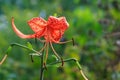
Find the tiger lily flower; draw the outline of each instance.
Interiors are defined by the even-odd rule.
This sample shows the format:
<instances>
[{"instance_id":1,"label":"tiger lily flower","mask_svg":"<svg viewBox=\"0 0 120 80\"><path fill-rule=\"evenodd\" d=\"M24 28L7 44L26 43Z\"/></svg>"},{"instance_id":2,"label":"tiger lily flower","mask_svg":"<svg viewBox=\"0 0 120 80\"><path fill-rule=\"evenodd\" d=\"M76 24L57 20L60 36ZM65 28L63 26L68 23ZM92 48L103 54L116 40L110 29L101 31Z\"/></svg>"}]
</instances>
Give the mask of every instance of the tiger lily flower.
<instances>
[{"instance_id":1,"label":"tiger lily flower","mask_svg":"<svg viewBox=\"0 0 120 80\"><path fill-rule=\"evenodd\" d=\"M28 24L30 27L34 32L34 34L32 34L26 35L22 33L22 32L18 30L14 23L14 18L12 18L12 27L14 31L17 35L18 36L21 38L27 39L32 38L36 38L42 42L45 42L45 44L41 50L39 51L41 52L45 49L46 49L46 53L45 64L48 56L48 47L50 44L52 51L53 49L53 51L57 58L62 60L60 56L59 58L59 56L53 47L52 43L56 43L61 44L73 41L73 40L62 42L60 42L60 40L62 37L64 33L68 28L69 26L68 22L67 22L65 17L59 17L59 18L52 16L51 15L48 19L48 21L44 20L43 18L39 17L32 18L32 19L28 21ZM40 40L41 37L44 37L45 40Z\"/></svg>"}]
</instances>

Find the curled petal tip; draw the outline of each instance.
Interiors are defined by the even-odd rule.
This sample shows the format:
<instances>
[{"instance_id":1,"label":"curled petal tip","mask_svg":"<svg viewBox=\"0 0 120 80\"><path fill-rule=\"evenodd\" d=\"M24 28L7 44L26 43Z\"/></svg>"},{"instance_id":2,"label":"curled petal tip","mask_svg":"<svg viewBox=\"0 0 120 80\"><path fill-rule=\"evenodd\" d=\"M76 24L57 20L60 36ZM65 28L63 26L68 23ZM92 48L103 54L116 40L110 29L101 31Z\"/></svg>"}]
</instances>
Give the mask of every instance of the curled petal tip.
<instances>
[{"instance_id":1,"label":"curled petal tip","mask_svg":"<svg viewBox=\"0 0 120 80\"><path fill-rule=\"evenodd\" d=\"M35 34L30 35L26 35L19 31L16 27L14 23L14 17L12 17L12 21L11 24L12 22L12 27L15 33L21 38L35 38Z\"/></svg>"},{"instance_id":2,"label":"curled petal tip","mask_svg":"<svg viewBox=\"0 0 120 80\"><path fill-rule=\"evenodd\" d=\"M13 15L12 18L13 19L14 19Z\"/></svg>"}]
</instances>

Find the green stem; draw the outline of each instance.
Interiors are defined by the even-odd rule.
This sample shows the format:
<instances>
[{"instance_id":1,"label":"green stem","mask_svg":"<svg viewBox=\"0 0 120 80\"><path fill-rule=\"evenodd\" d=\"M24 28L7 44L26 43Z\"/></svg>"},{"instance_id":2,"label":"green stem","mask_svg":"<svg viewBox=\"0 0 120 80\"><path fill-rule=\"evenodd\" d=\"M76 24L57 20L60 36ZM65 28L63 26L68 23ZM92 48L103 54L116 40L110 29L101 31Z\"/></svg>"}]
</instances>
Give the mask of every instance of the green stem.
<instances>
[{"instance_id":1,"label":"green stem","mask_svg":"<svg viewBox=\"0 0 120 80\"><path fill-rule=\"evenodd\" d=\"M43 60L43 55L44 57L43 53L40 58L41 58L41 62L40 73L40 80L43 80L44 75L44 71Z\"/></svg>"},{"instance_id":2,"label":"green stem","mask_svg":"<svg viewBox=\"0 0 120 80\"><path fill-rule=\"evenodd\" d=\"M40 80L43 80L44 75L44 71L43 60L44 54L42 54L37 51L33 49L29 48L26 46L16 43L12 43L11 46L11 47L16 46L18 46L26 49L32 51L36 53L41 54L40 56L41 60L40 73Z\"/></svg>"},{"instance_id":3,"label":"green stem","mask_svg":"<svg viewBox=\"0 0 120 80\"><path fill-rule=\"evenodd\" d=\"M44 71L45 69L44 64L44 60L45 50L43 48L42 52L43 52L40 58L41 58L41 62L40 73L40 80L43 80L44 76ZM44 46L46 45L45 43Z\"/></svg>"},{"instance_id":4,"label":"green stem","mask_svg":"<svg viewBox=\"0 0 120 80\"><path fill-rule=\"evenodd\" d=\"M79 62L77 62L79 61L73 58L69 58L71 59L62 60L65 62L74 61L78 67L80 71L81 74L85 80L88 80L86 76L84 74L82 70L82 68ZM61 63L63 61L55 61L57 62L49 63L47 66L47 67L55 64Z\"/></svg>"},{"instance_id":5,"label":"green stem","mask_svg":"<svg viewBox=\"0 0 120 80\"><path fill-rule=\"evenodd\" d=\"M41 60L40 73L40 80L43 80L44 72L43 60L44 54L42 54L39 52L33 49L23 45L17 43L13 43L12 42L11 47L16 46L18 46L26 49L32 51L36 53L41 54L40 56Z\"/></svg>"},{"instance_id":6,"label":"green stem","mask_svg":"<svg viewBox=\"0 0 120 80\"><path fill-rule=\"evenodd\" d=\"M74 59L75 58L72 58L63 60L65 62L74 61L77 65L80 71L82 69L80 64L79 64L78 60ZM61 61L55 61L57 62L50 63L46 66L57 64L63 62Z\"/></svg>"}]
</instances>

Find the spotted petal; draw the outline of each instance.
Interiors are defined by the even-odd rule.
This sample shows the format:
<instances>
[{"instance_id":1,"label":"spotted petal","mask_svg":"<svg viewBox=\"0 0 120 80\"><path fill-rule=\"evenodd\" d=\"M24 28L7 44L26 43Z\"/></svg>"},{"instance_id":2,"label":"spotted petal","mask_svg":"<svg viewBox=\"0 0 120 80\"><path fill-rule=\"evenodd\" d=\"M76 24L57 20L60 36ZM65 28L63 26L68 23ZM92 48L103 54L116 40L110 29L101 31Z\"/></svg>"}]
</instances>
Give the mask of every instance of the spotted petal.
<instances>
[{"instance_id":1,"label":"spotted petal","mask_svg":"<svg viewBox=\"0 0 120 80\"><path fill-rule=\"evenodd\" d=\"M54 29L50 31L51 35L50 38L51 36L51 41L57 43L55 42L59 42L63 34L61 31L62 30L54 30Z\"/></svg>"},{"instance_id":2,"label":"spotted petal","mask_svg":"<svg viewBox=\"0 0 120 80\"><path fill-rule=\"evenodd\" d=\"M34 17L36 18L32 18L32 19L28 21L28 24L32 30L36 33L36 32L40 32L41 31L42 32L45 28L47 24L47 23L43 18L39 17Z\"/></svg>"},{"instance_id":3,"label":"spotted petal","mask_svg":"<svg viewBox=\"0 0 120 80\"><path fill-rule=\"evenodd\" d=\"M65 31L69 26L69 25L66 20L65 17L55 18L57 17L50 16L48 20L48 25L50 33L51 36L50 36L52 40L52 42L56 42L55 43L60 41L61 38Z\"/></svg>"},{"instance_id":4,"label":"spotted petal","mask_svg":"<svg viewBox=\"0 0 120 80\"><path fill-rule=\"evenodd\" d=\"M56 29L60 29L64 31L65 30L69 27L69 26L68 22L67 22L65 17L61 17L57 18L53 16L50 16L48 19L48 26L51 28Z\"/></svg>"}]
</instances>

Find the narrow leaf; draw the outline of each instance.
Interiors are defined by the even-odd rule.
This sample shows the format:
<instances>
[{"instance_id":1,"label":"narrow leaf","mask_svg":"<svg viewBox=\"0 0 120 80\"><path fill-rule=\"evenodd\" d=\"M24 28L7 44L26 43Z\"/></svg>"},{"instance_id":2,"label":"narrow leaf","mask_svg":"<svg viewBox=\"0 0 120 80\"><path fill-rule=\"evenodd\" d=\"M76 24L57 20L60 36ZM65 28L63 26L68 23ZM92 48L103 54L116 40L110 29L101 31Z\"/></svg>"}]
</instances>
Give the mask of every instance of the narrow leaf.
<instances>
[{"instance_id":1,"label":"narrow leaf","mask_svg":"<svg viewBox=\"0 0 120 80\"><path fill-rule=\"evenodd\" d=\"M32 50L33 48L31 43L29 42L27 42L27 47Z\"/></svg>"},{"instance_id":2,"label":"narrow leaf","mask_svg":"<svg viewBox=\"0 0 120 80\"><path fill-rule=\"evenodd\" d=\"M58 60L58 58L54 55L52 55L53 59L54 57L57 62Z\"/></svg>"},{"instance_id":3,"label":"narrow leaf","mask_svg":"<svg viewBox=\"0 0 120 80\"><path fill-rule=\"evenodd\" d=\"M6 54L10 53L12 49L12 45L11 47L10 45L6 51Z\"/></svg>"}]
</instances>

